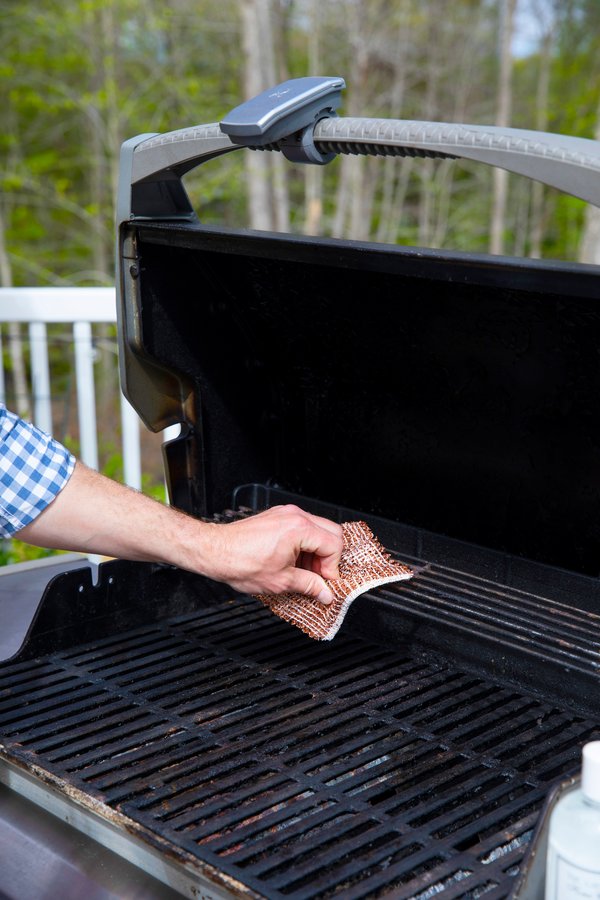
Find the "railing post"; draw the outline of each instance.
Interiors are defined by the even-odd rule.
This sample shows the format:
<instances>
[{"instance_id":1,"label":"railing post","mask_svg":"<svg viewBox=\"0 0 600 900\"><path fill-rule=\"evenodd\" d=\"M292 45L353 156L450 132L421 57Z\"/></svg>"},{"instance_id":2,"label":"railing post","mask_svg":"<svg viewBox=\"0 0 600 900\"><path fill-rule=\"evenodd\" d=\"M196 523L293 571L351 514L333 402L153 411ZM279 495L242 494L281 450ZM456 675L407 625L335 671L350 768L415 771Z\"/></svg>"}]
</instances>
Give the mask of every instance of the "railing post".
<instances>
[{"instance_id":1,"label":"railing post","mask_svg":"<svg viewBox=\"0 0 600 900\"><path fill-rule=\"evenodd\" d=\"M31 373L33 400L33 409L34 423L41 429L49 434L52 434L52 415L47 333L46 323L42 322L31 322L29 326L29 336L31 347Z\"/></svg>"},{"instance_id":2,"label":"railing post","mask_svg":"<svg viewBox=\"0 0 600 900\"><path fill-rule=\"evenodd\" d=\"M0 403L6 403L6 390L4 372L3 357L3 353L2 334L0 330Z\"/></svg>"},{"instance_id":3,"label":"railing post","mask_svg":"<svg viewBox=\"0 0 600 900\"><path fill-rule=\"evenodd\" d=\"M83 462L93 469L98 469L98 454L96 428L96 409L94 383L92 334L90 322L80 321L73 324L73 332L74 336L78 415L80 436L80 455Z\"/></svg>"},{"instance_id":4,"label":"railing post","mask_svg":"<svg viewBox=\"0 0 600 900\"><path fill-rule=\"evenodd\" d=\"M141 459L139 425L138 415L121 392L120 400L121 404L121 419L124 479L125 483L136 490L141 490Z\"/></svg>"}]
</instances>

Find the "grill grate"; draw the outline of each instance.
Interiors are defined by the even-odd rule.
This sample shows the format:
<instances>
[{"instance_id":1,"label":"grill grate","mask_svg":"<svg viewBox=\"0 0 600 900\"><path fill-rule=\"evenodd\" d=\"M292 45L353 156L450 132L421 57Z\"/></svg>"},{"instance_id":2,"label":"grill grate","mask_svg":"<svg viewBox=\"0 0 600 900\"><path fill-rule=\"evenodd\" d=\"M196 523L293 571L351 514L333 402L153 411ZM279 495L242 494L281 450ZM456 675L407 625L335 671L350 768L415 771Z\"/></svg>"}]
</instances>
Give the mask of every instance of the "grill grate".
<instances>
[{"instance_id":1,"label":"grill grate","mask_svg":"<svg viewBox=\"0 0 600 900\"><path fill-rule=\"evenodd\" d=\"M343 635L325 647L284 625L253 601L246 599L214 606L39 659L3 666L0 696L0 730L6 756L25 765L36 764L189 853L238 879L258 894L271 898L386 897L425 899L443 893L444 898L507 897L550 782L577 767L580 744L600 733L593 722L520 692L458 670L431 655L393 651Z\"/></svg>"},{"instance_id":2,"label":"grill grate","mask_svg":"<svg viewBox=\"0 0 600 900\"><path fill-rule=\"evenodd\" d=\"M540 656L550 656L555 660L596 678L600 671L600 614L584 610L513 587L499 586L491 580L443 566L432 564L421 571L418 578L403 585L401 592L383 589L382 596L388 596L406 612L412 612L455 626L477 630L480 638L486 637L495 642L500 640L523 648L526 652ZM420 562L402 554L402 561L413 565Z\"/></svg>"}]
</instances>

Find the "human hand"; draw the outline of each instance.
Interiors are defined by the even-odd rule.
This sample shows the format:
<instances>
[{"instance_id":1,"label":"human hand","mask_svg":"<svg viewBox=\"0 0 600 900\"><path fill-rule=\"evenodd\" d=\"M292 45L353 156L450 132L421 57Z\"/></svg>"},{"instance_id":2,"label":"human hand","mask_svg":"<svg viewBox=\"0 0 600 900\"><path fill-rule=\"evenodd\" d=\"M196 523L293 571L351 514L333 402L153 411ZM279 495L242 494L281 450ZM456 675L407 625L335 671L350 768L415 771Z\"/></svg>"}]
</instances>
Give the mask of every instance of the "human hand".
<instances>
[{"instance_id":1,"label":"human hand","mask_svg":"<svg viewBox=\"0 0 600 900\"><path fill-rule=\"evenodd\" d=\"M218 580L227 582L237 590L250 594L296 592L313 597L325 604L332 603L333 597L323 578L339 579L338 567L342 550L342 527L325 518L312 515L295 506L287 505L272 508L249 518L224 525L210 525L209 537L211 550L209 564L204 566L205 574Z\"/></svg>"}]
</instances>

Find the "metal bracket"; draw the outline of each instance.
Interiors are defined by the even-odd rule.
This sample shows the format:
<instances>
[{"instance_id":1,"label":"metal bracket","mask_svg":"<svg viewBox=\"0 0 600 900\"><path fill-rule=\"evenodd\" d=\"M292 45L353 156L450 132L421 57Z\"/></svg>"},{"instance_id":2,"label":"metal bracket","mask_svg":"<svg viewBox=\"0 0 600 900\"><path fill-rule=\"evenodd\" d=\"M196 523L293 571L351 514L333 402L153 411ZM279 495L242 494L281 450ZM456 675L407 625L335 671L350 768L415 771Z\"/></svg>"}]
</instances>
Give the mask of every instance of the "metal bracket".
<instances>
[{"instance_id":1,"label":"metal bracket","mask_svg":"<svg viewBox=\"0 0 600 900\"><path fill-rule=\"evenodd\" d=\"M314 141L314 132L316 124L324 118L337 118L337 114L333 111L324 112L316 117L312 124L297 132L279 141L279 148L287 159L292 162L320 165L325 165L332 161L338 154L334 151L323 152L316 148Z\"/></svg>"}]
</instances>

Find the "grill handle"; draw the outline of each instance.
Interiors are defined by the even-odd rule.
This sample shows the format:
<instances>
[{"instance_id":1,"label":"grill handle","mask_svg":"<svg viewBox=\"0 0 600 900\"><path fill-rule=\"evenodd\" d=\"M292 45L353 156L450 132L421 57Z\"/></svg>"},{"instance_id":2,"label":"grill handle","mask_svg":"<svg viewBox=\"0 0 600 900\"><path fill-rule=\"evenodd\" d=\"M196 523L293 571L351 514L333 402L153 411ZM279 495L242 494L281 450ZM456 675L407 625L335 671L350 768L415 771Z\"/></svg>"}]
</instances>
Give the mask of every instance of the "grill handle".
<instances>
[{"instance_id":1,"label":"grill handle","mask_svg":"<svg viewBox=\"0 0 600 900\"><path fill-rule=\"evenodd\" d=\"M323 164L339 154L418 156L472 160L499 167L555 187L600 207L600 141L533 131L485 126L367 118L336 118L335 112L343 79L294 79L277 87L315 81L317 93L323 82L330 93L316 100L299 90L298 108L286 116L279 112L285 104L279 98L281 91L275 88L236 109L223 120L223 128L233 133L233 141L217 122L163 134L141 135L124 143L121 155L121 172L118 205L118 221L149 218L173 218L194 220L195 214L180 179L185 173L206 161L245 146L257 150L281 150L291 160ZM265 111L265 97L274 99L268 114L279 113L281 118L255 136L241 113L252 112L257 102L260 113ZM292 132L286 134L286 123Z\"/></svg>"},{"instance_id":2,"label":"grill handle","mask_svg":"<svg viewBox=\"0 0 600 900\"><path fill-rule=\"evenodd\" d=\"M471 160L502 168L559 189L600 207L600 141L535 131L488 126L367 118L332 118L319 121L314 128L314 145L322 152L330 152L374 155L429 156Z\"/></svg>"}]
</instances>

